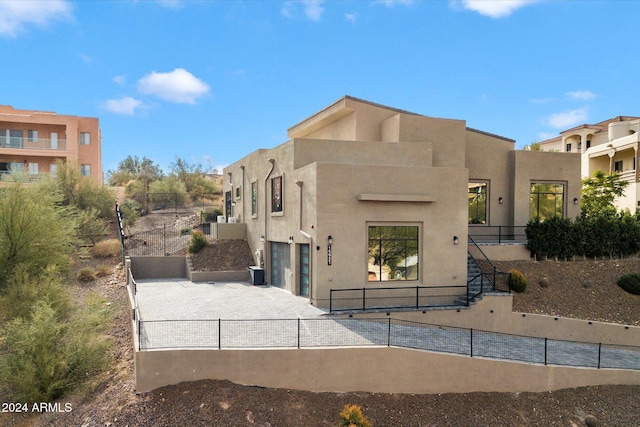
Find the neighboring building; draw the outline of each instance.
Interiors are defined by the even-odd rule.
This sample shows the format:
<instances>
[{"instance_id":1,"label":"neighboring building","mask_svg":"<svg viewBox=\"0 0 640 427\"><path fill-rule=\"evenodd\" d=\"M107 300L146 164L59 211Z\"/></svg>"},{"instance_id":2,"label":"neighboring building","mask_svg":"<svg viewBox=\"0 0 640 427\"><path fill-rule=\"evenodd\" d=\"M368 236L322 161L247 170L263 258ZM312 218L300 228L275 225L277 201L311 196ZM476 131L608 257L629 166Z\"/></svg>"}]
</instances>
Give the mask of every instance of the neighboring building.
<instances>
[{"instance_id":1,"label":"neighboring building","mask_svg":"<svg viewBox=\"0 0 640 427\"><path fill-rule=\"evenodd\" d=\"M638 149L640 138L640 117L624 116L620 116L594 124L584 124L561 132L558 137L540 142L542 150L569 153L580 153L582 158L581 173L583 177L590 177L598 170L608 173L615 171L620 172L623 179L630 183L623 197L616 200L616 204L619 209L628 210L633 214L640 205L640 178L636 166L639 154Z\"/></svg>"},{"instance_id":2,"label":"neighboring building","mask_svg":"<svg viewBox=\"0 0 640 427\"><path fill-rule=\"evenodd\" d=\"M10 106L0 105L0 175L16 171L26 173L28 180L37 180L44 176L55 173L56 161L61 160L78 168L82 175L90 177L97 183L103 183L101 152L101 137L98 119L56 114L52 112L25 110L17 110Z\"/></svg>"},{"instance_id":3,"label":"neighboring building","mask_svg":"<svg viewBox=\"0 0 640 427\"><path fill-rule=\"evenodd\" d=\"M231 222L246 223L248 243L265 268L267 282L309 299L315 305L328 308L331 290L353 288L379 291L385 288L416 287L459 286L448 291L464 295L467 278L467 239L469 226L481 231L500 226L525 226L533 212L543 212L551 203L553 214L573 217L577 215L580 190L579 155L568 158L564 154L515 151L513 140L466 127L465 121L429 117L346 96L287 130L290 140L272 149L261 149L224 168L225 214ZM361 298L361 293L354 292L353 298Z\"/></svg>"}]
</instances>

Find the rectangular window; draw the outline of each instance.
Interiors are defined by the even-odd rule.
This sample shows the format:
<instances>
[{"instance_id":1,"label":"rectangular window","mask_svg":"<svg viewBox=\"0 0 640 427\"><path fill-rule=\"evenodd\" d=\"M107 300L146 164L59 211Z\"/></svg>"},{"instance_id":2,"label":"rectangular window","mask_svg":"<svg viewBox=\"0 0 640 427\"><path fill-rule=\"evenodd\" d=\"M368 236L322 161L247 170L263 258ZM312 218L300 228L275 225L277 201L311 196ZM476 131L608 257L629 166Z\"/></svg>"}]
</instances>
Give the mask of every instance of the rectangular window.
<instances>
[{"instance_id":1,"label":"rectangular window","mask_svg":"<svg viewBox=\"0 0 640 427\"><path fill-rule=\"evenodd\" d=\"M81 175L84 176L91 176L90 164L82 164L80 168Z\"/></svg>"},{"instance_id":2,"label":"rectangular window","mask_svg":"<svg viewBox=\"0 0 640 427\"><path fill-rule=\"evenodd\" d=\"M58 166L56 163L51 163L50 166L50 177L52 178L56 178L57 174Z\"/></svg>"},{"instance_id":3,"label":"rectangular window","mask_svg":"<svg viewBox=\"0 0 640 427\"><path fill-rule=\"evenodd\" d=\"M283 212L282 193L282 176L272 178L271 183L271 212Z\"/></svg>"},{"instance_id":4,"label":"rectangular window","mask_svg":"<svg viewBox=\"0 0 640 427\"><path fill-rule=\"evenodd\" d=\"M563 217L564 199L564 184L558 183L531 183L530 200L530 220L538 219L541 221L555 217Z\"/></svg>"},{"instance_id":5,"label":"rectangular window","mask_svg":"<svg viewBox=\"0 0 640 427\"><path fill-rule=\"evenodd\" d=\"M39 164L37 163L29 163L28 165L29 171L29 175L38 175L39 173Z\"/></svg>"},{"instance_id":6,"label":"rectangular window","mask_svg":"<svg viewBox=\"0 0 640 427\"><path fill-rule=\"evenodd\" d=\"M614 166L614 171L619 172L623 172L623 161L621 160L619 161L615 161Z\"/></svg>"},{"instance_id":7,"label":"rectangular window","mask_svg":"<svg viewBox=\"0 0 640 427\"><path fill-rule=\"evenodd\" d=\"M236 198L240 198L241 196L241 188L239 185L237 188L236 186L235 192L235 196Z\"/></svg>"},{"instance_id":8,"label":"rectangular window","mask_svg":"<svg viewBox=\"0 0 640 427\"><path fill-rule=\"evenodd\" d=\"M566 152L571 152L572 146L572 144L571 143L567 143L566 146Z\"/></svg>"},{"instance_id":9,"label":"rectangular window","mask_svg":"<svg viewBox=\"0 0 640 427\"><path fill-rule=\"evenodd\" d=\"M80 144L83 145L90 145L90 133L86 132L81 132L80 135Z\"/></svg>"},{"instance_id":10,"label":"rectangular window","mask_svg":"<svg viewBox=\"0 0 640 427\"><path fill-rule=\"evenodd\" d=\"M368 282L418 280L419 254L419 226L368 226Z\"/></svg>"},{"instance_id":11,"label":"rectangular window","mask_svg":"<svg viewBox=\"0 0 640 427\"><path fill-rule=\"evenodd\" d=\"M38 131L36 130L28 130L28 142L37 142L38 140Z\"/></svg>"},{"instance_id":12,"label":"rectangular window","mask_svg":"<svg viewBox=\"0 0 640 427\"><path fill-rule=\"evenodd\" d=\"M468 185L468 224L487 224L487 190L488 184L485 182L470 182Z\"/></svg>"},{"instance_id":13,"label":"rectangular window","mask_svg":"<svg viewBox=\"0 0 640 427\"><path fill-rule=\"evenodd\" d=\"M257 216L258 214L258 183L256 182L252 182L251 185L251 213L253 217Z\"/></svg>"},{"instance_id":14,"label":"rectangular window","mask_svg":"<svg viewBox=\"0 0 640 427\"><path fill-rule=\"evenodd\" d=\"M9 133L9 147L14 148L23 148L23 136L24 132L21 130L10 130Z\"/></svg>"},{"instance_id":15,"label":"rectangular window","mask_svg":"<svg viewBox=\"0 0 640 427\"><path fill-rule=\"evenodd\" d=\"M587 140L586 143L586 147L588 150L591 146L591 140Z\"/></svg>"}]
</instances>

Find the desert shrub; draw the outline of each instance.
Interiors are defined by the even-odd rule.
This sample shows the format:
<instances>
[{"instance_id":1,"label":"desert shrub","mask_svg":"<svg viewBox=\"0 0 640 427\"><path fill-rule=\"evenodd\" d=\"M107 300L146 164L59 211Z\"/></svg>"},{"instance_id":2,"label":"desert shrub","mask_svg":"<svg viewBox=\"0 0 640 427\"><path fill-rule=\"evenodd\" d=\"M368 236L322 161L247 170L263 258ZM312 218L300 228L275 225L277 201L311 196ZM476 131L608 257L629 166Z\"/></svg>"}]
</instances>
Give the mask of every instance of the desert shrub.
<instances>
[{"instance_id":1,"label":"desert shrub","mask_svg":"<svg viewBox=\"0 0 640 427\"><path fill-rule=\"evenodd\" d=\"M143 210L141 205L136 201L132 199L126 199L123 203L119 205L120 210L121 214L121 218L125 227L133 227L138 218L142 215Z\"/></svg>"},{"instance_id":2,"label":"desert shrub","mask_svg":"<svg viewBox=\"0 0 640 427\"><path fill-rule=\"evenodd\" d=\"M510 290L511 288L515 292L520 293L525 291L527 287L527 282L526 278L523 273L517 270L513 269L509 271L509 277L508 282Z\"/></svg>"},{"instance_id":3,"label":"desert shrub","mask_svg":"<svg viewBox=\"0 0 640 427\"><path fill-rule=\"evenodd\" d=\"M92 252L95 257L104 258L111 257L120 256L121 252L121 245L119 239L107 239L109 240L98 241L94 246Z\"/></svg>"},{"instance_id":4,"label":"desert shrub","mask_svg":"<svg viewBox=\"0 0 640 427\"><path fill-rule=\"evenodd\" d=\"M13 399L17 401L48 402L60 397L91 377L106 365L108 358L108 342L103 336L99 335L80 317L62 321L57 318L56 311L43 300L34 305L31 316L27 319L17 318L7 324L4 356L0 361L0 377L9 389Z\"/></svg>"},{"instance_id":5,"label":"desert shrub","mask_svg":"<svg viewBox=\"0 0 640 427\"><path fill-rule=\"evenodd\" d=\"M181 235L186 235L191 233L192 229L191 227L183 227L180 232Z\"/></svg>"},{"instance_id":6,"label":"desert shrub","mask_svg":"<svg viewBox=\"0 0 640 427\"><path fill-rule=\"evenodd\" d=\"M98 277L103 277L109 275L111 272L111 268L107 265L99 265L96 269L95 276Z\"/></svg>"},{"instance_id":7,"label":"desert shrub","mask_svg":"<svg viewBox=\"0 0 640 427\"><path fill-rule=\"evenodd\" d=\"M207 246L208 242L201 230L197 230L192 232L191 236L191 242L188 248L189 253L196 253L200 252L203 248Z\"/></svg>"},{"instance_id":8,"label":"desert shrub","mask_svg":"<svg viewBox=\"0 0 640 427\"><path fill-rule=\"evenodd\" d=\"M78 271L76 278L80 281L85 282L91 281L95 279L95 272L93 268L89 267L84 267Z\"/></svg>"},{"instance_id":9,"label":"desert shrub","mask_svg":"<svg viewBox=\"0 0 640 427\"><path fill-rule=\"evenodd\" d=\"M362 409L357 405L350 405L346 404L340 413L339 418L339 426L343 426L348 427L352 426L357 427L371 427L370 422L366 419L362 413Z\"/></svg>"},{"instance_id":10,"label":"desert shrub","mask_svg":"<svg viewBox=\"0 0 640 427\"><path fill-rule=\"evenodd\" d=\"M44 301L53 309L60 320L68 317L72 309L72 302L57 269L51 266L47 268L38 275L29 272L28 267L24 264L18 266L7 280L7 286L0 297L0 319L7 322L17 318L27 318L31 315L33 307L38 301Z\"/></svg>"},{"instance_id":11,"label":"desert shrub","mask_svg":"<svg viewBox=\"0 0 640 427\"><path fill-rule=\"evenodd\" d=\"M627 292L632 293L630 294L640 295L640 273L630 273L622 276L618 279L617 283L621 288Z\"/></svg>"}]
</instances>

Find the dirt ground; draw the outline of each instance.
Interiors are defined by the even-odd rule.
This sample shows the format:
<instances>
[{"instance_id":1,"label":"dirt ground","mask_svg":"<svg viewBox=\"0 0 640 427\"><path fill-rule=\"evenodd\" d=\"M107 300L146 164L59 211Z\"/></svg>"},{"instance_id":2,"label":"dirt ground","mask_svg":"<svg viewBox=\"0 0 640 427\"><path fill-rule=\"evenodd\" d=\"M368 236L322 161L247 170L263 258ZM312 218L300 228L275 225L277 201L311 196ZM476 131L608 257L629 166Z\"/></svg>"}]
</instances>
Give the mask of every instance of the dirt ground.
<instances>
[{"instance_id":1,"label":"dirt ground","mask_svg":"<svg viewBox=\"0 0 640 427\"><path fill-rule=\"evenodd\" d=\"M114 273L89 284L74 284L74 290L81 296L93 291L103 295L114 312L113 333L113 363L105 374L94 379L88 389L76 396L67 397L61 401L62 412L39 414L0 414L0 425L9 426L183 426L336 426L340 410L347 404L361 405L364 414L374 426L584 426L587 416L593 416L597 426L640 426L640 386L600 386L541 393L476 393L427 395L364 393L316 393L304 391L243 386L224 381L201 381L170 386L139 395L135 394L128 302L123 272L118 259L108 259ZM500 271L516 268L524 273L530 283L527 292L514 296L514 310L518 311L640 325L640 297L627 294L615 285L616 280L623 272L640 271L640 258L622 260L563 262L541 261L498 263ZM76 263L76 268L106 261L86 258ZM549 285L543 288L539 283L545 277ZM70 404L71 412L64 412L64 403Z\"/></svg>"}]
</instances>

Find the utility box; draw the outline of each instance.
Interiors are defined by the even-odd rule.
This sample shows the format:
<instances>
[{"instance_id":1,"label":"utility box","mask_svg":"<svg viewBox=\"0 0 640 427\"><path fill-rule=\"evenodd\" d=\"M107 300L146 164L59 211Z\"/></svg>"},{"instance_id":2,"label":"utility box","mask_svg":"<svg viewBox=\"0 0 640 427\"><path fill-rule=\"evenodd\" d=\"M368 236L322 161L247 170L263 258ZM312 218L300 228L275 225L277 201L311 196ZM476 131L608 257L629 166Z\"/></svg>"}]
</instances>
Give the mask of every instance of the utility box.
<instances>
[{"instance_id":1,"label":"utility box","mask_svg":"<svg viewBox=\"0 0 640 427\"><path fill-rule=\"evenodd\" d=\"M256 266L251 266L249 267L250 279L250 284L253 285L265 285L265 276L264 269L260 267Z\"/></svg>"}]
</instances>

